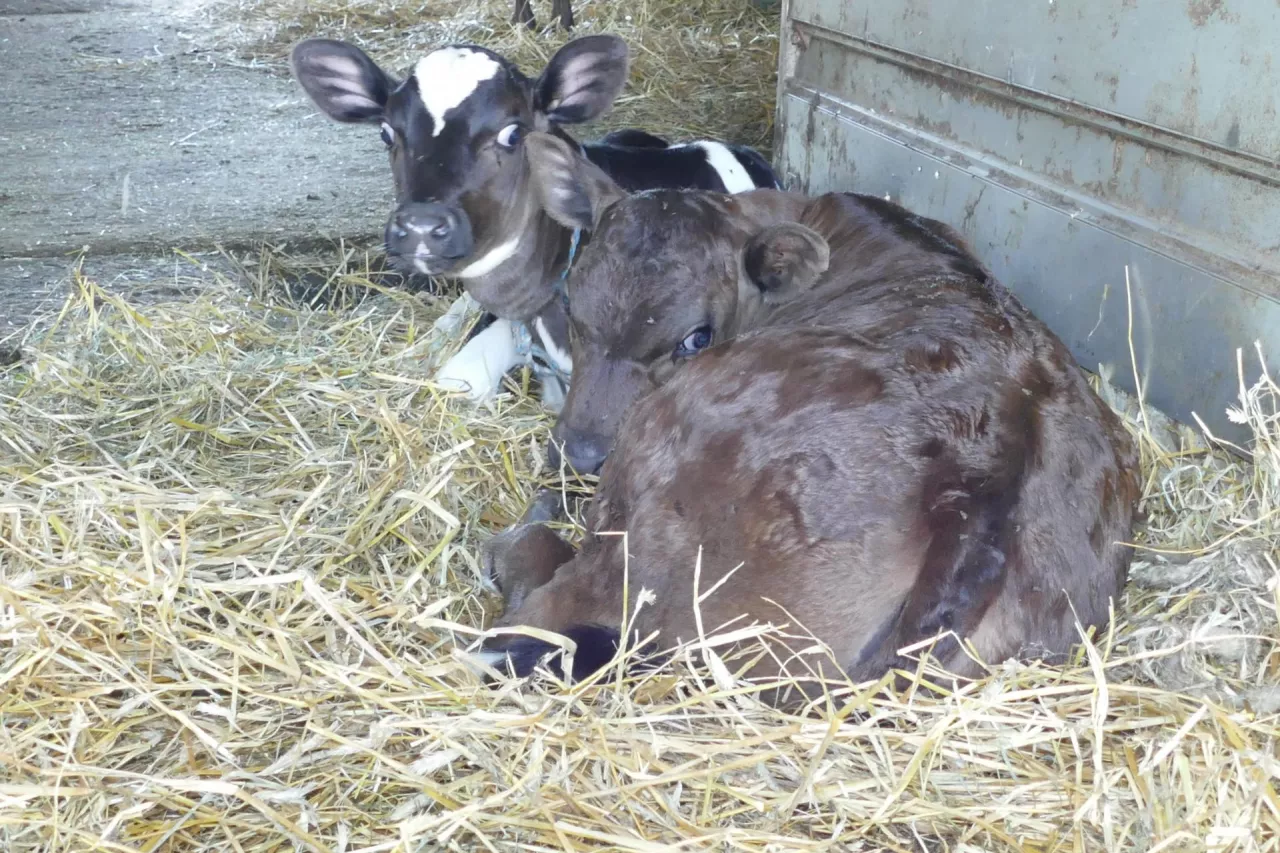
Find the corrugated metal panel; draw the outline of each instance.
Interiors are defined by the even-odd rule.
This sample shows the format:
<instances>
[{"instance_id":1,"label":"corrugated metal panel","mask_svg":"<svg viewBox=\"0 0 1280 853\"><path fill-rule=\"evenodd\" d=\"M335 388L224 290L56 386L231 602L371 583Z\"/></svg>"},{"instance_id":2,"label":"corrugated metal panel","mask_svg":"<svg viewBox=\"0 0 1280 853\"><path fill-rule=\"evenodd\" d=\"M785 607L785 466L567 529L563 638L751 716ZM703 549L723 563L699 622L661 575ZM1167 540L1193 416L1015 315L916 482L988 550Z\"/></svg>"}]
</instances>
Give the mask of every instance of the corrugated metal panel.
<instances>
[{"instance_id":1,"label":"corrugated metal panel","mask_svg":"<svg viewBox=\"0 0 1280 853\"><path fill-rule=\"evenodd\" d=\"M1222 436L1240 440L1245 433L1225 419L1224 409L1236 399L1235 350L1260 339L1273 364L1280 364L1280 125L1276 111L1280 98L1280 3L1275 0L979 0L975 2L912 0L786 0L783 8L776 146L780 171L789 186L809 192L852 190L885 196L959 228L998 276L1070 345L1083 366L1114 365L1117 381L1132 391L1131 341L1150 402L1188 423L1193 410Z\"/></svg>"}]
</instances>

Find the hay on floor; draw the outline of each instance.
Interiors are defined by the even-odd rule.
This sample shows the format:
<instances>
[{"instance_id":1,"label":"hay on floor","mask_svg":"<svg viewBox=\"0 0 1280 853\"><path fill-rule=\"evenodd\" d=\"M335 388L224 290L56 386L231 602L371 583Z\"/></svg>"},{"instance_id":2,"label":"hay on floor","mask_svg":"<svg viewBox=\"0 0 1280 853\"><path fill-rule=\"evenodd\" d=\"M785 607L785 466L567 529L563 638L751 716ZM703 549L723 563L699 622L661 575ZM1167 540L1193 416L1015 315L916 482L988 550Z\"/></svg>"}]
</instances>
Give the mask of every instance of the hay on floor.
<instances>
[{"instance_id":1,"label":"hay on floor","mask_svg":"<svg viewBox=\"0 0 1280 853\"><path fill-rule=\"evenodd\" d=\"M348 39L359 45L386 69L403 75L424 52L447 43L475 42L510 57L528 74L537 75L559 46L574 37L605 32L624 38L631 50L630 82L611 113L590 127L574 129L579 138L588 139L618 127L634 126L679 139L714 137L757 147L768 155L771 149L780 13L778 5L754 0L574 0L575 29L569 34L552 27L550 0L532 0L541 30L536 32L511 24L512 0L457 0L435 3L408 3L380 0L215 0L203 10L203 31L217 34L208 47L239 62L263 65L285 75L287 52L301 38L316 36Z\"/></svg>"},{"instance_id":2,"label":"hay on floor","mask_svg":"<svg viewBox=\"0 0 1280 853\"><path fill-rule=\"evenodd\" d=\"M1103 386L1143 442L1149 528L1115 627L1063 669L995 664L989 679L958 685L925 671L942 695L847 684L807 717L766 709L724 668L696 669L687 651L659 671L625 683L612 669L591 683L564 688L549 678L485 688L456 658L495 601L484 589L476 559L481 540L517 515L530 495L548 422L531 398L514 390L488 411L443 397L430 383L432 362L454 346L429 330L444 305L394 291L314 309L280 297L279 281L206 281L193 298L146 305L109 294L78 276L60 313L23 343L22 362L0 370L0 850L33 851L751 850L1039 851L1276 850L1280 823L1277 697L1280 390L1247 352L1240 414L1259 438L1252 464L1194 444L1190 433L1164 433L1129 401ZM349 270L334 281L358 297L362 274Z\"/></svg>"}]
</instances>

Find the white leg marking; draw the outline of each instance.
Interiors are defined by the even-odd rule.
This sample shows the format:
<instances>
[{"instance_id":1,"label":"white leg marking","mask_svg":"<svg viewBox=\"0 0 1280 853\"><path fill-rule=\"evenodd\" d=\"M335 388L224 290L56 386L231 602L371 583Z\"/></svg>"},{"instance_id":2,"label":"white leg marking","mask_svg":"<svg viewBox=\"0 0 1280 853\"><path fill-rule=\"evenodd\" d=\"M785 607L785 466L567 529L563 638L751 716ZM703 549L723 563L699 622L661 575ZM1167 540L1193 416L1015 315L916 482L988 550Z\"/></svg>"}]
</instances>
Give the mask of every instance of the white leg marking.
<instances>
[{"instance_id":1,"label":"white leg marking","mask_svg":"<svg viewBox=\"0 0 1280 853\"><path fill-rule=\"evenodd\" d=\"M479 308L478 304L466 291L452 304L448 310L435 321L433 328L445 335L450 336L457 332L468 315Z\"/></svg>"},{"instance_id":2,"label":"white leg marking","mask_svg":"<svg viewBox=\"0 0 1280 853\"><path fill-rule=\"evenodd\" d=\"M567 395L567 388L557 376L549 375L543 378L541 389L541 403L552 413L558 415L564 405Z\"/></svg>"},{"instance_id":3,"label":"white leg marking","mask_svg":"<svg viewBox=\"0 0 1280 853\"><path fill-rule=\"evenodd\" d=\"M515 255L521 239L517 236L491 250L462 269L454 272L453 276L461 279L472 278L478 278L491 272Z\"/></svg>"},{"instance_id":4,"label":"white leg marking","mask_svg":"<svg viewBox=\"0 0 1280 853\"><path fill-rule=\"evenodd\" d=\"M544 349L558 368L566 373L572 373L572 360L570 352L559 348L548 331L541 317L537 317L535 321L535 327Z\"/></svg>"},{"instance_id":5,"label":"white leg marking","mask_svg":"<svg viewBox=\"0 0 1280 853\"><path fill-rule=\"evenodd\" d=\"M497 393L503 376L519 363L512 323L498 318L487 328L471 340L441 368L436 377L437 384L448 391L466 391L473 402L487 401Z\"/></svg>"},{"instance_id":6,"label":"white leg marking","mask_svg":"<svg viewBox=\"0 0 1280 853\"><path fill-rule=\"evenodd\" d=\"M757 188L753 180L729 148L721 142L703 140L691 144L700 148L706 153L708 162L719 175L728 193L733 194L747 191Z\"/></svg>"},{"instance_id":7,"label":"white leg marking","mask_svg":"<svg viewBox=\"0 0 1280 853\"><path fill-rule=\"evenodd\" d=\"M413 75L422 101L433 122L432 137L437 136L444 130L446 113L460 105L472 95L480 84L495 77L501 70L501 65L487 54L470 48L448 47L430 52L417 62Z\"/></svg>"}]
</instances>

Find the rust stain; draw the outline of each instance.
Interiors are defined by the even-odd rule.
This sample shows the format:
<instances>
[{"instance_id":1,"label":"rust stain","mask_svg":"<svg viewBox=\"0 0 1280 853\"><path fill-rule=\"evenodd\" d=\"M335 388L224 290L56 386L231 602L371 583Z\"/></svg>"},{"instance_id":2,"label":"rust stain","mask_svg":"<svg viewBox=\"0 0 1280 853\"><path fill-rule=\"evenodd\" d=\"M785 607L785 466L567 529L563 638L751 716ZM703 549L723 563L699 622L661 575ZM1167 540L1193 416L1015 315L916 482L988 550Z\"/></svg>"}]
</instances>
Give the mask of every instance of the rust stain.
<instances>
[{"instance_id":1,"label":"rust stain","mask_svg":"<svg viewBox=\"0 0 1280 853\"><path fill-rule=\"evenodd\" d=\"M1119 82L1120 82L1118 75L1114 74L1105 75L1103 71L1095 72L1095 79L1108 86L1110 90L1109 95L1112 104L1116 104L1117 100Z\"/></svg>"},{"instance_id":2,"label":"rust stain","mask_svg":"<svg viewBox=\"0 0 1280 853\"><path fill-rule=\"evenodd\" d=\"M976 197L964 207L964 215L959 229L964 233L971 234L971 228L977 208L985 192L987 185L983 184L980 188Z\"/></svg>"},{"instance_id":3,"label":"rust stain","mask_svg":"<svg viewBox=\"0 0 1280 853\"><path fill-rule=\"evenodd\" d=\"M1188 17L1193 24L1198 27L1204 27L1212 16L1222 14L1225 4L1225 0L1189 0L1187 10Z\"/></svg>"}]
</instances>

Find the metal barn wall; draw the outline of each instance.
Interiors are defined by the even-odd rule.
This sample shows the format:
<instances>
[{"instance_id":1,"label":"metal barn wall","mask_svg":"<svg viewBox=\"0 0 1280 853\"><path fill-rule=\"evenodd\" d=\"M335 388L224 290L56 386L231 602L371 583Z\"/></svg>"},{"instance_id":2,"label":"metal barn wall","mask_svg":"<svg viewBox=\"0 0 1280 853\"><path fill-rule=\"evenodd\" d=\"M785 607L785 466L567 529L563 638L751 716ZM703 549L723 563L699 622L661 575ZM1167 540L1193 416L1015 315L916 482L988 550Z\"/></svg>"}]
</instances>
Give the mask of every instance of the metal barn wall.
<instances>
[{"instance_id":1,"label":"metal barn wall","mask_svg":"<svg viewBox=\"0 0 1280 853\"><path fill-rule=\"evenodd\" d=\"M1224 409L1237 399L1236 348L1243 348L1247 378L1258 374L1252 342L1260 340L1272 368L1280 365L1280 1L1264 0L783 0L776 153L787 186L813 193L845 189L884 196L959 228L997 275L1067 343L1085 368L1111 365L1118 385L1134 391L1129 335L1150 403L1190 425L1193 410L1219 435L1242 441L1248 434L1227 420Z\"/></svg>"}]
</instances>

